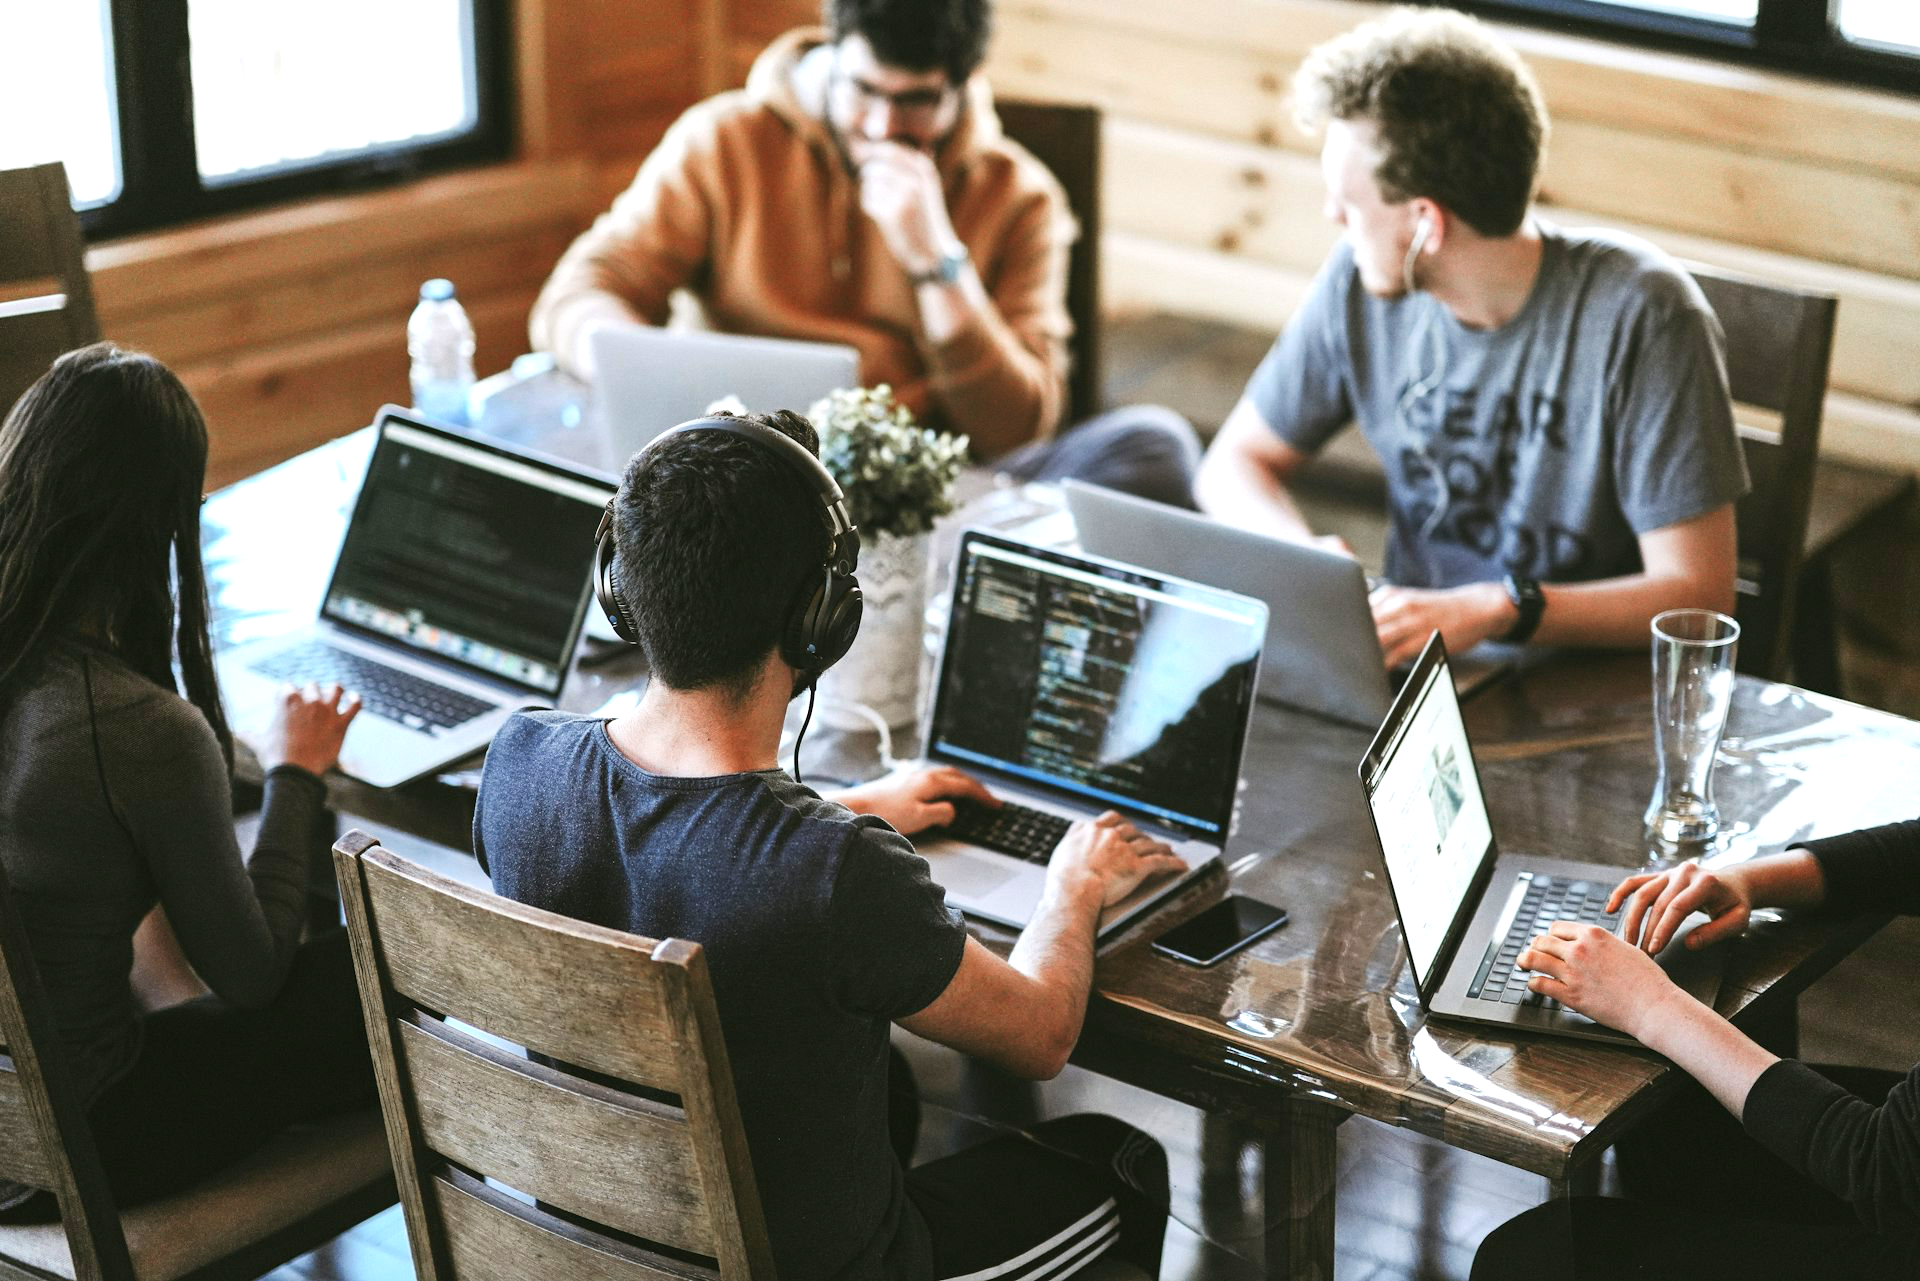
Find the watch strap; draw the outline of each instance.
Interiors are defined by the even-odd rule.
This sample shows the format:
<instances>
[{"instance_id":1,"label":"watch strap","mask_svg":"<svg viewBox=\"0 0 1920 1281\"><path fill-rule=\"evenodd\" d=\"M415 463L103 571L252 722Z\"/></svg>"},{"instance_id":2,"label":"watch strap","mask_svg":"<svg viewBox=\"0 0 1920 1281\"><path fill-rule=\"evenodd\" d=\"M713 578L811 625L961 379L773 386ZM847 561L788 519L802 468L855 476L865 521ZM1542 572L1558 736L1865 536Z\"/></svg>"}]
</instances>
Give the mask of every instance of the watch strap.
<instances>
[{"instance_id":1,"label":"watch strap","mask_svg":"<svg viewBox=\"0 0 1920 1281\"><path fill-rule=\"evenodd\" d=\"M1502 639L1511 643L1524 643L1530 639L1538 627L1545 609L1545 597L1539 581L1531 578L1510 574L1503 580L1503 587L1518 613L1516 621Z\"/></svg>"}]
</instances>

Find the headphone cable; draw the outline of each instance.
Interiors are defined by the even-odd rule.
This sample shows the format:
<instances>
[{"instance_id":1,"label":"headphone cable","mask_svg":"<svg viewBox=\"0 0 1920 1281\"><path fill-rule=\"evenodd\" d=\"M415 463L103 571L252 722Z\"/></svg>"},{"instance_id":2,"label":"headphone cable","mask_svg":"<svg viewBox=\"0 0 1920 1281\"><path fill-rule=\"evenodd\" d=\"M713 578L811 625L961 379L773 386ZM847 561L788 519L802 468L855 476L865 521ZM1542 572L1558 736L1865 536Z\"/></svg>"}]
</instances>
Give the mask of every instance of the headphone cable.
<instances>
[{"instance_id":1,"label":"headphone cable","mask_svg":"<svg viewBox=\"0 0 1920 1281\"><path fill-rule=\"evenodd\" d=\"M804 785L799 766L800 748L813 715L817 690L817 678L809 681L807 686L808 696L807 709L793 747L792 772L795 782Z\"/></svg>"}]
</instances>

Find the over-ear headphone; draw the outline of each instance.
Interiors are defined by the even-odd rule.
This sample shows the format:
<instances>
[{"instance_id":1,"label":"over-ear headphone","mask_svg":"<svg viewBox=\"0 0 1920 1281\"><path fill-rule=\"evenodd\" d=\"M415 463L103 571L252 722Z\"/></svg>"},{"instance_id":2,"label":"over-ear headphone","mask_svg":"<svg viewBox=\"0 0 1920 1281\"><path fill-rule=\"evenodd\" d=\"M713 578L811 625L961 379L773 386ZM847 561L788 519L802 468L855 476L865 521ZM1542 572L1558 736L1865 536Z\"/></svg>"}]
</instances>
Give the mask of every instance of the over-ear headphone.
<instances>
[{"instance_id":1,"label":"over-ear headphone","mask_svg":"<svg viewBox=\"0 0 1920 1281\"><path fill-rule=\"evenodd\" d=\"M857 635L863 612L863 599L856 575L860 544L857 528L852 524L841 489L820 460L797 441L777 430L741 417L715 416L690 421L669 430L646 447L639 465L665 441L690 432L716 431L755 441L780 458L818 501L829 544L819 575L803 582L788 610L780 638L780 657L808 683L844 656ZM629 603L623 599L618 584L618 549L613 535L614 501L608 502L596 532L594 587L596 598L614 632L629 644L638 644L638 630Z\"/></svg>"}]
</instances>

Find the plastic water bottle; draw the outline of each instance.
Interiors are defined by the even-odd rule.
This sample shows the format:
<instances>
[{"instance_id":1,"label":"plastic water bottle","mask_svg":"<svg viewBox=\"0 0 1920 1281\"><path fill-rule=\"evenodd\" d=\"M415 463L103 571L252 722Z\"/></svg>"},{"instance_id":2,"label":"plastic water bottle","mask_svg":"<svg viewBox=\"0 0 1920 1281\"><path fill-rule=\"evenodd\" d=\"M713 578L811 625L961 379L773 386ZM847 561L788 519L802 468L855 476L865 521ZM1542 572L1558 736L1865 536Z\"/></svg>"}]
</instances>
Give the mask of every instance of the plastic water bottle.
<instances>
[{"instance_id":1,"label":"plastic water bottle","mask_svg":"<svg viewBox=\"0 0 1920 1281\"><path fill-rule=\"evenodd\" d=\"M429 417L457 424L467 423L468 395L475 381L473 359L475 347L474 330L449 280L437 278L424 282L407 327L408 349L411 360L411 388L414 407Z\"/></svg>"}]
</instances>

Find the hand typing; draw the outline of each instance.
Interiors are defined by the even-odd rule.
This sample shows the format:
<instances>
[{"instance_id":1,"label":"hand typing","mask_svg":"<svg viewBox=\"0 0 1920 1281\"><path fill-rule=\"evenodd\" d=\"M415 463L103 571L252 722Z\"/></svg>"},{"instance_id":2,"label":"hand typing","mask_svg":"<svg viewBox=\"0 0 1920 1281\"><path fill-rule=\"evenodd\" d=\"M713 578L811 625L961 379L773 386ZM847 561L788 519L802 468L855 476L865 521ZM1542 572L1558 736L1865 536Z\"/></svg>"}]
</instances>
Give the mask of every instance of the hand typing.
<instances>
[{"instance_id":1,"label":"hand typing","mask_svg":"<svg viewBox=\"0 0 1920 1281\"><path fill-rule=\"evenodd\" d=\"M292 764L319 776L335 765L346 732L362 705L358 695L345 692L337 683L323 688L310 684L300 690L289 686L282 693L260 752L261 764L269 770L280 764Z\"/></svg>"},{"instance_id":2,"label":"hand typing","mask_svg":"<svg viewBox=\"0 0 1920 1281\"><path fill-rule=\"evenodd\" d=\"M1171 846L1140 831L1136 826L1117 813L1108 811L1095 818L1074 823L1054 850L1048 865L1049 884L1069 893L1097 891L1101 907L1111 906L1151 877L1184 871L1187 864L1171 851Z\"/></svg>"}]
</instances>

